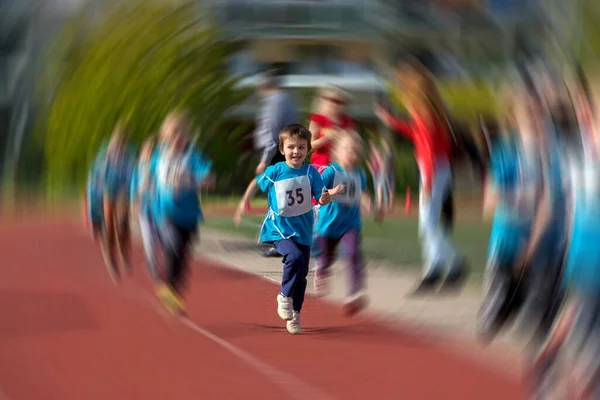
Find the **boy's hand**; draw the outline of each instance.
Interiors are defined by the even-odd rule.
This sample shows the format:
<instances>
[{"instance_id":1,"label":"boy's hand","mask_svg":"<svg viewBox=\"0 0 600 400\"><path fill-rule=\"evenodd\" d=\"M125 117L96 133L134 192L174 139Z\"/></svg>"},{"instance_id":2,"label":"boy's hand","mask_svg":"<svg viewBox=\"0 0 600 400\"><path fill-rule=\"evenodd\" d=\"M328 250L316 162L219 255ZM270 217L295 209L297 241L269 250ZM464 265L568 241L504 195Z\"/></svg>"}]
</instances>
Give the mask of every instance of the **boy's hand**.
<instances>
[{"instance_id":1,"label":"boy's hand","mask_svg":"<svg viewBox=\"0 0 600 400\"><path fill-rule=\"evenodd\" d=\"M246 211L246 206L245 202L241 202L235 212L233 218L234 224L239 228L241 224L241 220L243 215L245 215Z\"/></svg>"},{"instance_id":2,"label":"boy's hand","mask_svg":"<svg viewBox=\"0 0 600 400\"><path fill-rule=\"evenodd\" d=\"M326 205L330 203L331 201L331 196L329 192L328 193L324 187L322 190L322 194L319 200L319 204L322 205Z\"/></svg>"},{"instance_id":3,"label":"boy's hand","mask_svg":"<svg viewBox=\"0 0 600 400\"><path fill-rule=\"evenodd\" d=\"M338 185L329 191L329 194L332 196L343 194L346 192L346 185L342 184Z\"/></svg>"}]
</instances>

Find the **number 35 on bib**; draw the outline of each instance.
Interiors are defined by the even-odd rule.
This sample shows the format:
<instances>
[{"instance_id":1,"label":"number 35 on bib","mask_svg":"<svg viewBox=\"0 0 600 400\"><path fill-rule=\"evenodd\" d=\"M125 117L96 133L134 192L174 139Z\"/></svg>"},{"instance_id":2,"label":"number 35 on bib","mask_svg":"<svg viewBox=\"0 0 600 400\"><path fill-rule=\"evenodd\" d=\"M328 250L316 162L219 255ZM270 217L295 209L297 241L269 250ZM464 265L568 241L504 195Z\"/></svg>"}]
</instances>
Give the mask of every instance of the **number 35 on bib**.
<instances>
[{"instance_id":1,"label":"number 35 on bib","mask_svg":"<svg viewBox=\"0 0 600 400\"><path fill-rule=\"evenodd\" d=\"M301 176L299 177L291 178L275 182L274 185L278 209L277 214L283 217L293 217L305 214L312 211L312 196L310 180L308 176Z\"/></svg>"}]
</instances>

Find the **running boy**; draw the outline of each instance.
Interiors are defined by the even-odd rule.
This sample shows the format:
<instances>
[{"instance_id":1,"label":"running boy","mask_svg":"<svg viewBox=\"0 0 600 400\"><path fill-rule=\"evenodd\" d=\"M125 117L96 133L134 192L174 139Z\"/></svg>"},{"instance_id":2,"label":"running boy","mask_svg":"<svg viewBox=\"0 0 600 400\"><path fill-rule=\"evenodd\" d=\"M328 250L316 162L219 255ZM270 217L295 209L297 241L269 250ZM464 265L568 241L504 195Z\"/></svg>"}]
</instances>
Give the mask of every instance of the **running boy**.
<instances>
[{"instance_id":1,"label":"running boy","mask_svg":"<svg viewBox=\"0 0 600 400\"><path fill-rule=\"evenodd\" d=\"M104 145L98 152L96 157L90 166L90 170L88 175L84 197L85 217L93 240L96 241L104 236L104 230L105 226L104 222L103 197L103 182L102 175L104 171L104 166L106 158L106 153L107 145Z\"/></svg>"},{"instance_id":2,"label":"running boy","mask_svg":"<svg viewBox=\"0 0 600 400\"><path fill-rule=\"evenodd\" d=\"M548 369L559 369L560 376L571 382L570 393L560 398L595 399L600 397L600 359L599 355L600 343L600 318L600 252L598 248L598 239L600 235L600 192L598 182L600 182L600 135L597 126L595 109L585 77L582 72L578 71L580 75L573 85L572 95L581 136L581 148L569 155L569 162L573 198L569 235L569 247L566 260L564 282L569 291L569 297L549 339L538 355L534 371L538 390L556 386L556 378L547 373Z\"/></svg>"},{"instance_id":3,"label":"running boy","mask_svg":"<svg viewBox=\"0 0 600 400\"><path fill-rule=\"evenodd\" d=\"M88 185L88 200L93 218L98 219L102 214L102 225L95 224L96 231L102 232L102 241L101 245L106 264L110 275L114 282L118 281L120 274L117 266L116 253L117 247L126 270L131 271L130 256L129 204L128 200L131 176L133 172L134 158L132 152L128 149L125 128L119 124L115 129L108 145L100 150L93 164L91 180ZM99 203L102 210L98 209Z\"/></svg>"},{"instance_id":4,"label":"running boy","mask_svg":"<svg viewBox=\"0 0 600 400\"><path fill-rule=\"evenodd\" d=\"M531 118L531 103L525 94L506 101L509 109L503 130L505 135L495 143L490 158L489 175L485 192L484 209L486 214L494 212L492 229L488 249L488 257L485 275L486 279L484 299L479 316L479 333L487 340L491 340L517 312L523 301L525 284L521 279L519 263L527 248L531 234L535 212L536 198L541 197L541 162L531 150L537 148L538 142L529 127Z\"/></svg>"},{"instance_id":5,"label":"running boy","mask_svg":"<svg viewBox=\"0 0 600 400\"><path fill-rule=\"evenodd\" d=\"M364 264L361 246L361 199L366 205L366 209L370 208L371 198L365 191L366 185L366 176L364 170L357 166L363 151L362 141L361 137L345 135L337 140L334 146L333 157L334 161L322 174L323 183L326 189L331 189L342 184L346 189L345 194L336 196L330 204L322 207L315 229L322 253L318 259L315 274L315 287L318 295L323 295L328 291L329 277L329 268L334 261L336 250L341 243L348 262L348 279L349 285L347 298L343 309L351 315L363 309L366 304L364 269Z\"/></svg>"},{"instance_id":6,"label":"running boy","mask_svg":"<svg viewBox=\"0 0 600 400\"><path fill-rule=\"evenodd\" d=\"M242 216L245 212L247 203L258 190L268 193L269 209L261 230L260 238L263 243L272 243L283 258L284 268L281 290L277 297L278 306L277 310L279 317L287 322L287 332L294 334L300 333L300 314L304 300L308 276L314 217L312 199L316 199L320 205L330 204L331 197L344 191L340 185L328 192L323 185L321 177L313 165L303 163L310 149L311 132L300 124L292 124L285 127L280 134L279 150L285 157L286 162L281 162L269 167L249 185L234 216L235 223L239 226Z\"/></svg>"},{"instance_id":7,"label":"running boy","mask_svg":"<svg viewBox=\"0 0 600 400\"><path fill-rule=\"evenodd\" d=\"M158 234L167 264L163 283L158 285L157 294L167 309L174 314L185 313L185 304L182 296L188 266L190 251L200 223L204 219L199 199L199 192L202 187L214 184L214 179L211 172L212 162L199 151L195 149L189 138L191 124L185 113L173 112L167 116L163 124L161 137L169 139L162 145L157 157L151 162L149 173L155 180L156 190L152 210L157 226Z\"/></svg>"},{"instance_id":8,"label":"running boy","mask_svg":"<svg viewBox=\"0 0 600 400\"><path fill-rule=\"evenodd\" d=\"M155 222L151 210L154 186L150 176L149 169L152 156L157 146L156 139L152 136L143 144L139 159L134 172L131 185L131 192L130 196L131 200L132 210L139 220L141 233L147 264L150 274L155 282L159 279L155 257L156 233Z\"/></svg>"}]
</instances>

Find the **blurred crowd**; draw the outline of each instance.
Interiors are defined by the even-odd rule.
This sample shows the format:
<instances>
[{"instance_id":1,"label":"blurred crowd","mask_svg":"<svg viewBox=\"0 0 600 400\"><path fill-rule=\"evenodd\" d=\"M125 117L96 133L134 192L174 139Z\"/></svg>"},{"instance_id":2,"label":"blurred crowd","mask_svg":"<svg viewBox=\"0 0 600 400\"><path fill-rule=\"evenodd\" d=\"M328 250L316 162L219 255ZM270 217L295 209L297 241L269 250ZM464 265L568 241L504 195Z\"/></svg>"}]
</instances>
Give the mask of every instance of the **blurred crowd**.
<instances>
[{"instance_id":1,"label":"blurred crowd","mask_svg":"<svg viewBox=\"0 0 600 400\"><path fill-rule=\"evenodd\" d=\"M582 69L577 65L557 67L541 59L515 65L498 94L501 113L494 119L482 117L477 125L464 126L453 118L441 95L434 76L417 59L403 58L396 63L396 83L408 115L400 115L384 94L375 101L374 112L387 130L368 143L359 136L355 122L346 110L351 98L342 88L328 87L321 91L307 127L300 125L296 104L280 85L276 74L266 74L257 88L262 100L253 137L256 156L255 176L233 217L238 224L256 190L268 192L270 206L260 233L263 255L282 257L284 265L282 289L278 296L278 315L286 321L289 333L300 333L300 316L310 258L316 259L315 288L324 295L328 288L329 269L338 245L349 266L348 310L355 314L367 305L364 262L361 246L361 212L372 212L382 222L394 206L394 178L393 133L412 142L419 171L419 234L423 257L423 274L412 295L425 296L460 288L470 272L469 260L453 241L454 210L453 189L460 164L469 163L479 172L484 193L484 216L492 220L479 325L480 337L489 342L510 325L526 339L531 361L532 395L546 398L559 392L567 398L598 398L600 365L600 252L596 246L600 233L600 146L593 95ZM194 148L187 115L176 112L167 117L156 141L152 138L138 160L128 153L123 127L118 127L112 140L99 154L92 168L87 192L95 237L101 237L112 277L118 276L115 252L119 247L128 260L128 209L130 201L142 227L149 268L158 285L157 294L171 310L184 311L183 292L190 247L202 216L197 190L214 183L210 159ZM361 160L364 153L374 189L368 191ZM155 255L157 247L162 250L163 267Z\"/></svg>"}]
</instances>

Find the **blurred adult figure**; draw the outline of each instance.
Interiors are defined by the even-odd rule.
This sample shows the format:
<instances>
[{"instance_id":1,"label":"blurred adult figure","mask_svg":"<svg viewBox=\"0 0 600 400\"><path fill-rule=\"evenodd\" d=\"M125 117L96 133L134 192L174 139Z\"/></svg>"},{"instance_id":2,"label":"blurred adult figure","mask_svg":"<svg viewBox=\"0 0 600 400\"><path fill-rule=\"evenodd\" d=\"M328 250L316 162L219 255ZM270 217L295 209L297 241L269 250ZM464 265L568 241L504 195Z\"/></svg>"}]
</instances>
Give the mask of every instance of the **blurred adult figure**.
<instances>
[{"instance_id":1,"label":"blurred adult figure","mask_svg":"<svg viewBox=\"0 0 600 400\"><path fill-rule=\"evenodd\" d=\"M263 173L267 167L281 161L285 161L284 156L278 151L279 139L279 134L283 127L291 124L300 122L299 114L297 106L289 94L281 89L279 79L275 73L271 71L262 76L258 86L258 93L261 98L261 103L257 117L256 128L254 132L254 147L260 154L260 160L255 172L257 176Z\"/></svg>"}]
</instances>

